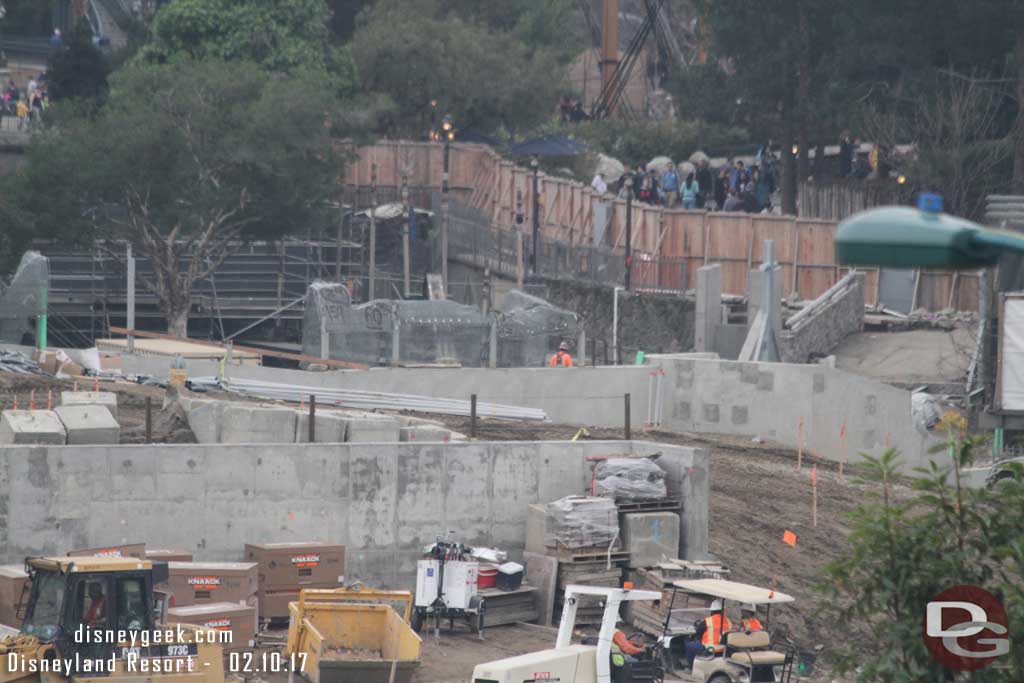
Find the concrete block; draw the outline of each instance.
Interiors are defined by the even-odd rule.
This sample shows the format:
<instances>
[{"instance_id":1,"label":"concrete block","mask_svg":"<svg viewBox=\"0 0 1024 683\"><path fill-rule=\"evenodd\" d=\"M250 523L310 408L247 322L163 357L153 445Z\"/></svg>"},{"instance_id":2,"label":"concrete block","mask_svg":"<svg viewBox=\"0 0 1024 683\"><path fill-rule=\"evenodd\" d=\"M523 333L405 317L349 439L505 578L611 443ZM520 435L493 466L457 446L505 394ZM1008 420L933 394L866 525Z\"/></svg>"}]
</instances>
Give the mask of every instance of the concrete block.
<instances>
[{"instance_id":1,"label":"concrete block","mask_svg":"<svg viewBox=\"0 0 1024 683\"><path fill-rule=\"evenodd\" d=\"M204 444L209 443L219 443L220 441L224 402L210 399L199 399L180 397L179 402L187 418L189 425L198 443Z\"/></svg>"},{"instance_id":2,"label":"concrete block","mask_svg":"<svg viewBox=\"0 0 1024 683\"><path fill-rule=\"evenodd\" d=\"M679 531L680 523L679 514L672 512L650 512L648 513L625 513L620 516L620 531L625 549L630 552L629 567L634 568L650 567L665 559L673 559L678 557L679 549Z\"/></svg>"},{"instance_id":3,"label":"concrete block","mask_svg":"<svg viewBox=\"0 0 1024 683\"><path fill-rule=\"evenodd\" d=\"M398 443L400 435L400 429L398 420L392 417L367 414L349 415L348 424L347 441L355 443Z\"/></svg>"},{"instance_id":4,"label":"concrete block","mask_svg":"<svg viewBox=\"0 0 1024 683\"><path fill-rule=\"evenodd\" d=\"M545 509L543 504L532 504L528 506L526 532L525 548L526 552L542 555L547 554L547 549L544 541L546 528L545 521Z\"/></svg>"},{"instance_id":5,"label":"concrete block","mask_svg":"<svg viewBox=\"0 0 1024 683\"><path fill-rule=\"evenodd\" d=\"M95 445L118 444L120 433L120 427L117 421L105 406L95 405L63 405L56 408L54 412L63 424L67 434L67 445Z\"/></svg>"},{"instance_id":6,"label":"concrete block","mask_svg":"<svg viewBox=\"0 0 1024 683\"><path fill-rule=\"evenodd\" d=\"M420 424L401 427L399 431L399 442L447 442L451 441L453 432L444 427L437 425L432 425Z\"/></svg>"},{"instance_id":7,"label":"concrete block","mask_svg":"<svg viewBox=\"0 0 1024 683\"><path fill-rule=\"evenodd\" d=\"M294 443L296 431L297 412L293 409L235 403L228 403L223 406L220 433L220 443Z\"/></svg>"},{"instance_id":8,"label":"concrete block","mask_svg":"<svg viewBox=\"0 0 1024 683\"><path fill-rule=\"evenodd\" d=\"M63 391L61 394L61 404L64 406L80 405L91 406L93 405L106 407L115 419L118 417L117 395L113 392L93 391Z\"/></svg>"},{"instance_id":9,"label":"concrete block","mask_svg":"<svg viewBox=\"0 0 1024 683\"><path fill-rule=\"evenodd\" d=\"M348 420L344 414L336 412L322 412L318 410L315 417L315 443L342 443L346 441ZM309 443L309 412L297 412L296 420L295 443Z\"/></svg>"},{"instance_id":10,"label":"concrete block","mask_svg":"<svg viewBox=\"0 0 1024 683\"><path fill-rule=\"evenodd\" d=\"M9 445L65 445L67 436L65 428L55 412L47 410L6 410L0 417L0 444Z\"/></svg>"}]
</instances>

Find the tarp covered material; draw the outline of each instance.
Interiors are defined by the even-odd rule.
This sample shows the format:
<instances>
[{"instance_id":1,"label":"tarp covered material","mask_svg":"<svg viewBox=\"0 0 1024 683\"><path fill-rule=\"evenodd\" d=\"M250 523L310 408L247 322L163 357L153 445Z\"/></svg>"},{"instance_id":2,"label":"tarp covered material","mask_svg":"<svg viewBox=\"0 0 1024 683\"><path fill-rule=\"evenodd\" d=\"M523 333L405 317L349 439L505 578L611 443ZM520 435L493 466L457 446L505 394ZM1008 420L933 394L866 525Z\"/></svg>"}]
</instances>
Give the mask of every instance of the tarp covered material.
<instances>
[{"instance_id":1,"label":"tarp covered material","mask_svg":"<svg viewBox=\"0 0 1024 683\"><path fill-rule=\"evenodd\" d=\"M531 156L546 157L574 156L586 152L587 148L585 144L570 137L554 135L550 135L522 142L511 147L508 154L514 158Z\"/></svg>"},{"instance_id":2,"label":"tarp covered material","mask_svg":"<svg viewBox=\"0 0 1024 683\"><path fill-rule=\"evenodd\" d=\"M665 472L651 460L646 458L611 458L598 462L594 476L596 494L613 498L617 501L639 501L664 499L667 495Z\"/></svg>"},{"instance_id":3,"label":"tarp covered material","mask_svg":"<svg viewBox=\"0 0 1024 683\"><path fill-rule=\"evenodd\" d=\"M609 545L616 542L619 536L618 511L614 501L606 498L578 496L568 496L545 505L545 535L544 542L547 547L580 548Z\"/></svg>"},{"instance_id":4,"label":"tarp covered material","mask_svg":"<svg viewBox=\"0 0 1024 683\"><path fill-rule=\"evenodd\" d=\"M0 286L0 342L4 342L32 346L36 344L36 320L40 313L41 298L49 283L49 260L36 251L29 251L24 253L18 267L9 284L5 287Z\"/></svg>"},{"instance_id":5,"label":"tarp covered material","mask_svg":"<svg viewBox=\"0 0 1024 683\"><path fill-rule=\"evenodd\" d=\"M1003 411L1024 410L1024 298L1007 298L1005 302L1002 321L1003 335L1000 341L1002 346L1001 353L1000 388L999 404Z\"/></svg>"}]
</instances>

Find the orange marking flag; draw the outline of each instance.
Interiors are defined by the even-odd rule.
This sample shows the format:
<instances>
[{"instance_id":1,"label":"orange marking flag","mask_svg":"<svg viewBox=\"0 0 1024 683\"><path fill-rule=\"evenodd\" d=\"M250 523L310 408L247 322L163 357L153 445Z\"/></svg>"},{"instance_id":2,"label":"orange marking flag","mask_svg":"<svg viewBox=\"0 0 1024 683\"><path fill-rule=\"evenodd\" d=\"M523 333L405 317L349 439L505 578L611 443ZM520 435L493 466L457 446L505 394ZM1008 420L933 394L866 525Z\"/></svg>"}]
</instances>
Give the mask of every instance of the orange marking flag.
<instances>
[{"instance_id":1,"label":"orange marking flag","mask_svg":"<svg viewBox=\"0 0 1024 683\"><path fill-rule=\"evenodd\" d=\"M795 547L797 539L797 535L788 530L785 530L783 536L783 542L792 547Z\"/></svg>"}]
</instances>

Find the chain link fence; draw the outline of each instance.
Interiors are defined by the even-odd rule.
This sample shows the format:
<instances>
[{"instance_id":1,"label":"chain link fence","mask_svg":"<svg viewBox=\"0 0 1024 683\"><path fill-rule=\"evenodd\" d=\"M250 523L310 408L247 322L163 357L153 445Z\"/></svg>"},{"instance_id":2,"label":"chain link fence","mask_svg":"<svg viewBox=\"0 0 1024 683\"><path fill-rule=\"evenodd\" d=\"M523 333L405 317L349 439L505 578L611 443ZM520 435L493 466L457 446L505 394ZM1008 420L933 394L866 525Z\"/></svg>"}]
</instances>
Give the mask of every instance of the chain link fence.
<instances>
[{"instance_id":1,"label":"chain link fence","mask_svg":"<svg viewBox=\"0 0 1024 683\"><path fill-rule=\"evenodd\" d=\"M580 282L614 287L625 285L626 259L624 250L563 241L538 233L535 254L532 232L505 229L495 226L485 212L449 197L448 204L448 245L450 258L512 278L516 277L520 269L546 278L575 280ZM683 259L660 259L638 252L633 254L630 286L632 290L674 293L685 291L686 275ZM439 231L445 214L444 199L440 193L433 193L431 201Z\"/></svg>"}]
</instances>

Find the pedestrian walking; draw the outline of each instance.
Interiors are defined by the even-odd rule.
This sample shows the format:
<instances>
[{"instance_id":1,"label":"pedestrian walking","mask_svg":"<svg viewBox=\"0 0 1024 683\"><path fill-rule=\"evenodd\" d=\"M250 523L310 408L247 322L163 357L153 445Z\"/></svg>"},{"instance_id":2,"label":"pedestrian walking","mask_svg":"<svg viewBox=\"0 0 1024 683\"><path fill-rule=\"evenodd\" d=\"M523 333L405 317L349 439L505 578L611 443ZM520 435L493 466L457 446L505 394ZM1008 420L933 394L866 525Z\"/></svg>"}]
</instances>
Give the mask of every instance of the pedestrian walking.
<instances>
[{"instance_id":1,"label":"pedestrian walking","mask_svg":"<svg viewBox=\"0 0 1024 683\"><path fill-rule=\"evenodd\" d=\"M684 209L695 209L697 205L697 199L700 189L699 184L695 179L695 174L691 171L687 176L682 188L682 204Z\"/></svg>"},{"instance_id":2,"label":"pedestrian walking","mask_svg":"<svg viewBox=\"0 0 1024 683\"><path fill-rule=\"evenodd\" d=\"M664 195L664 203L667 208L673 208L679 198L679 176L672 162L668 162L666 171L661 178L661 184Z\"/></svg>"}]
</instances>

